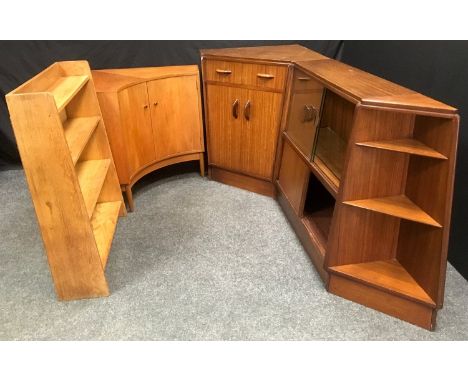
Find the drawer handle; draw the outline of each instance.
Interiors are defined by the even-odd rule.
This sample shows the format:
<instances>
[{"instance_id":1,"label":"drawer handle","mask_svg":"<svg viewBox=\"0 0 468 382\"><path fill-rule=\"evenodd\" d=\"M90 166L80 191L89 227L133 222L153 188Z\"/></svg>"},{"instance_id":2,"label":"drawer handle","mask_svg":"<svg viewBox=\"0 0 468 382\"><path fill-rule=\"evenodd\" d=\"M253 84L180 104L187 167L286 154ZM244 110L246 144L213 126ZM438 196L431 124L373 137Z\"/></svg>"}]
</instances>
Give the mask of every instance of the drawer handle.
<instances>
[{"instance_id":1,"label":"drawer handle","mask_svg":"<svg viewBox=\"0 0 468 382\"><path fill-rule=\"evenodd\" d=\"M244 116L247 121L251 120L250 119L251 106L251 102L252 101L248 100L245 105L244 108Z\"/></svg>"},{"instance_id":2,"label":"drawer handle","mask_svg":"<svg viewBox=\"0 0 468 382\"><path fill-rule=\"evenodd\" d=\"M216 69L216 73L224 75L229 75L233 72L230 70Z\"/></svg>"},{"instance_id":3,"label":"drawer handle","mask_svg":"<svg viewBox=\"0 0 468 382\"><path fill-rule=\"evenodd\" d=\"M232 114L235 119L239 118L238 117L239 101L239 99L237 99L233 102L232 107Z\"/></svg>"},{"instance_id":4,"label":"drawer handle","mask_svg":"<svg viewBox=\"0 0 468 382\"><path fill-rule=\"evenodd\" d=\"M312 121L316 122L318 114L318 111L314 106L310 105L305 105L304 108L304 117L303 121L304 123Z\"/></svg>"},{"instance_id":5,"label":"drawer handle","mask_svg":"<svg viewBox=\"0 0 468 382\"><path fill-rule=\"evenodd\" d=\"M300 81L309 81L312 79L309 77L298 77L297 79Z\"/></svg>"},{"instance_id":6,"label":"drawer handle","mask_svg":"<svg viewBox=\"0 0 468 382\"><path fill-rule=\"evenodd\" d=\"M259 73L258 72L257 77L265 79L272 79L276 76L269 74L263 73Z\"/></svg>"}]
</instances>

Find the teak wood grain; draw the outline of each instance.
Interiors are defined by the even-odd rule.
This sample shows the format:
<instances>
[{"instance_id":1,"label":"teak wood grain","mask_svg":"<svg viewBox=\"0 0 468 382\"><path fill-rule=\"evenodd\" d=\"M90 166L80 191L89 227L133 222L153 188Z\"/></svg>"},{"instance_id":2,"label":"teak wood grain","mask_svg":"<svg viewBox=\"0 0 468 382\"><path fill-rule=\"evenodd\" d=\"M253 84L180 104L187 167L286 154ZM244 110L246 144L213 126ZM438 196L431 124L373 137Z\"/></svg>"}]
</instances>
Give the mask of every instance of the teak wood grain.
<instances>
[{"instance_id":1,"label":"teak wood grain","mask_svg":"<svg viewBox=\"0 0 468 382\"><path fill-rule=\"evenodd\" d=\"M201 112L202 108L200 94L199 72L196 65L182 66L118 69L108 69L93 71L93 77L96 82L99 101L105 122L110 144L114 156L121 188L125 191L130 209L134 210L132 187L137 181L150 172L168 165L195 159L199 161L201 175L204 176L204 147L203 126Z\"/></svg>"},{"instance_id":2,"label":"teak wood grain","mask_svg":"<svg viewBox=\"0 0 468 382\"><path fill-rule=\"evenodd\" d=\"M298 217L302 217L309 176L310 172L309 168L292 148L288 141L283 146L283 152L279 174L278 182L281 187L281 191L289 202L295 213Z\"/></svg>"},{"instance_id":3,"label":"teak wood grain","mask_svg":"<svg viewBox=\"0 0 468 382\"><path fill-rule=\"evenodd\" d=\"M456 109L386 80L295 46L223 49L202 51L202 67L205 84L206 117L210 172L228 174L254 179L254 175L247 170L242 157L254 157L250 150L246 155L242 122L233 117L232 103L239 98L239 105L249 91L262 91L246 73L260 65L290 65L284 89L262 89L283 95L280 134L273 161L273 178L278 190L278 200L301 240L317 266L324 261L326 269L357 269L363 276L351 279L346 275L334 273L328 285L329 291L429 329L434 329L436 310L442 306L456 147L458 124ZM337 202L321 206L320 191L316 188L322 185ZM318 110L318 125L303 123L311 120L310 110ZM320 181L305 184L304 179L313 177ZM410 286L402 291L397 284L403 282ZM310 209L311 202L318 210Z\"/></svg>"}]
</instances>

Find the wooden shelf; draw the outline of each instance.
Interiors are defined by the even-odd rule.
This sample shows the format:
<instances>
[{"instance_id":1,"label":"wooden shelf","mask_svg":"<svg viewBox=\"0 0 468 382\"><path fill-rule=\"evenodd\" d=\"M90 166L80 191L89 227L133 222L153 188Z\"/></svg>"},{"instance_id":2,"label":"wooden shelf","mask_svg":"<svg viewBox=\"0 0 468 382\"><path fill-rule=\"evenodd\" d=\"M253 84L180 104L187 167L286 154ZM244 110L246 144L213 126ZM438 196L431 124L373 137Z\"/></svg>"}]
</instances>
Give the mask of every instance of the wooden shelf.
<instances>
[{"instance_id":1,"label":"wooden shelf","mask_svg":"<svg viewBox=\"0 0 468 382\"><path fill-rule=\"evenodd\" d=\"M105 179L111 162L110 159L104 159L102 160L92 160L80 162L76 165L76 171L83 197L89 217L91 218Z\"/></svg>"},{"instance_id":2,"label":"wooden shelf","mask_svg":"<svg viewBox=\"0 0 468 382\"><path fill-rule=\"evenodd\" d=\"M56 80L46 91L52 93L53 97L54 97L57 109L60 113L70 101L80 90L87 82L89 79L89 75L81 75L79 76L73 76L61 77Z\"/></svg>"},{"instance_id":3,"label":"wooden shelf","mask_svg":"<svg viewBox=\"0 0 468 382\"><path fill-rule=\"evenodd\" d=\"M400 195L396 196L390 196L386 197L348 201L342 202L345 204L356 207L381 213L408 220L440 228L440 224L404 195Z\"/></svg>"},{"instance_id":4,"label":"wooden shelf","mask_svg":"<svg viewBox=\"0 0 468 382\"><path fill-rule=\"evenodd\" d=\"M398 140L393 140L373 141L356 143L357 145L362 146L405 153L426 157L446 160L447 157L438 152L419 141L414 139L400 139Z\"/></svg>"},{"instance_id":5,"label":"wooden shelf","mask_svg":"<svg viewBox=\"0 0 468 382\"><path fill-rule=\"evenodd\" d=\"M91 222L92 227L101 261L103 268L105 268L110 250L117 222L120 209L122 205L122 201L118 201L114 202L110 202L98 203L95 208Z\"/></svg>"},{"instance_id":6,"label":"wooden shelf","mask_svg":"<svg viewBox=\"0 0 468 382\"><path fill-rule=\"evenodd\" d=\"M65 121L63 125L64 127L65 138L66 138L71 155L73 163L76 164L82 152L93 133L101 118L98 116L93 117L88 117L72 118Z\"/></svg>"},{"instance_id":7,"label":"wooden shelf","mask_svg":"<svg viewBox=\"0 0 468 382\"><path fill-rule=\"evenodd\" d=\"M405 269L395 258L391 260L377 261L364 263L343 265L330 267L329 271L335 274L359 281L382 290L391 292L412 300L423 303L432 307L436 306L435 302L428 295Z\"/></svg>"}]
</instances>

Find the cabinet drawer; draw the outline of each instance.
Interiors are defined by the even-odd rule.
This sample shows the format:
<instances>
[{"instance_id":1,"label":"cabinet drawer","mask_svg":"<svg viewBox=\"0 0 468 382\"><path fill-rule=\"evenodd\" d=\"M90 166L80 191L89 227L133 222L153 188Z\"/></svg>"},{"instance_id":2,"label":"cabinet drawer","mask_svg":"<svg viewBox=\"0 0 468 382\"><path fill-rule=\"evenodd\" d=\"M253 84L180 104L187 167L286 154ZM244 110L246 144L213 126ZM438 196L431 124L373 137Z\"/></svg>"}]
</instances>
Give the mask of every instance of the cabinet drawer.
<instances>
[{"instance_id":1,"label":"cabinet drawer","mask_svg":"<svg viewBox=\"0 0 468 382\"><path fill-rule=\"evenodd\" d=\"M312 77L301 70L295 69L294 72L294 77L293 81L294 85L294 91L309 90L313 90L322 91L323 87L323 85Z\"/></svg>"},{"instance_id":2,"label":"cabinet drawer","mask_svg":"<svg viewBox=\"0 0 468 382\"><path fill-rule=\"evenodd\" d=\"M239 84L249 86L261 87L266 89L283 90L284 88L287 76L287 66L255 64L250 64L228 61L208 60L205 62L204 75L206 81L213 81L225 83Z\"/></svg>"}]
</instances>

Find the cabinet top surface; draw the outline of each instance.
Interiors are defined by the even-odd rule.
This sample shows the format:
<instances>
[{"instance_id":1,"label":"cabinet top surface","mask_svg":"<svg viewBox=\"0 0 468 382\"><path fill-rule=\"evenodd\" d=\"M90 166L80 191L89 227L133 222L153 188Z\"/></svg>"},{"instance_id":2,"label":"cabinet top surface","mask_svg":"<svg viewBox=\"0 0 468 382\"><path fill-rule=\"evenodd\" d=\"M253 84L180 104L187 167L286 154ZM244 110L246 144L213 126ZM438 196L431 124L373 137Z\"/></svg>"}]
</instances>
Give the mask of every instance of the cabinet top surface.
<instances>
[{"instance_id":1,"label":"cabinet top surface","mask_svg":"<svg viewBox=\"0 0 468 382\"><path fill-rule=\"evenodd\" d=\"M367 106L376 106L398 108L414 110L424 110L429 112L449 114L456 114L457 109L448 105L391 82L338 61L332 60L322 61L296 61L296 66L314 76L328 85L335 88L348 95Z\"/></svg>"},{"instance_id":2,"label":"cabinet top surface","mask_svg":"<svg viewBox=\"0 0 468 382\"><path fill-rule=\"evenodd\" d=\"M93 70L92 74L95 86L97 92L113 92L121 90L125 88L142 82L172 77L183 76L198 75L198 65L187 65L185 66L174 66L152 67L136 68L114 69Z\"/></svg>"},{"instance_id":3,"label":"cabinet top surface","mask_svg":"<svg viewBox=\"0 0 468 382\"><path fill-rule=\"evenodd\" d=\"M251 47L230 48L214 49L202 49L200 52L203 57L231 58L240 59L262 60L280 62L290 62L312 60L328 60L328 57L322 55L300 45L294 44L290 45L265 46Z\"/></svg>"}]
</instances>

